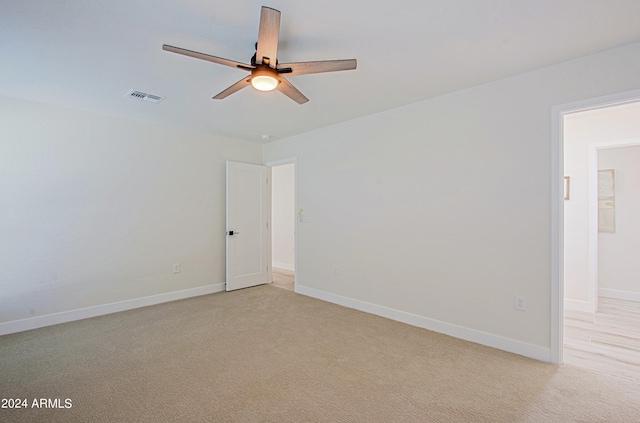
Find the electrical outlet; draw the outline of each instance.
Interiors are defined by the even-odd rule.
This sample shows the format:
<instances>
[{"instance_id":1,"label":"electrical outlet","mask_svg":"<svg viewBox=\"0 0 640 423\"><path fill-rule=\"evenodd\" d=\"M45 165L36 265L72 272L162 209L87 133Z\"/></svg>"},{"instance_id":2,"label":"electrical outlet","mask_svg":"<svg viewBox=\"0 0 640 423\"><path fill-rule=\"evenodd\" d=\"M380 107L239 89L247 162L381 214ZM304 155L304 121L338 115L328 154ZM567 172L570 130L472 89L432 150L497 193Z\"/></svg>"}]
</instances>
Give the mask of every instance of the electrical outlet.
<instances>
[{"instance_id":1,"label":"electrical outlet","mask_svg":"<svg viewBox=\"0 0 640 423\"><path fill-rule=\"evenodd\" d=\"M333 275L338 275L338 267L339 266L335 265L333 267Z\"/></svg>"},{"instance_id":2,"label":"electrical outlet","mask_svg":"<svg viewBox=\"0 0 640 423\"><path fill-rule=\"evenodd\" d=\"M181 269L181 267L180 263L177 263L173 264L173 274L175 274L180 273Z\"/></svg>"},{"instance_id":3,"label":"electrical outlet","mask_svg":"<svg viewBox=\"0 0 640 423\"><path fill-rule=\"evenodd\" d=\"M517 295L515 295L514 298L514 306L515 310L524 311L526 311L526 297Z\"/></svg>"}]
</instances>

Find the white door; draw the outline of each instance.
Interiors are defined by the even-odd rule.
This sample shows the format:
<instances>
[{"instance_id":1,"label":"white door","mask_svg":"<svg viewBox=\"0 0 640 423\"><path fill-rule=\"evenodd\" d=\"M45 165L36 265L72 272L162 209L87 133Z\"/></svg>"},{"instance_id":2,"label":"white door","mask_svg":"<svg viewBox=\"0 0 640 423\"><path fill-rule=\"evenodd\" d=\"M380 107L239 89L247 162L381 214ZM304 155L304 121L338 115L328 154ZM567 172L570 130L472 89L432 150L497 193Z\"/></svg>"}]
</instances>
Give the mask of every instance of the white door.
<instances>
[{"instance_id":1,"label":"white door","mask_svg":"<svg viewBox=\"0 0 640 423\"><path fill-rule=\"evenodd\" d=\"M262 284L269 282L269 193L269 168L264 166L226 161L226 290L229 291Z\"/></svg>"}]
</instances>

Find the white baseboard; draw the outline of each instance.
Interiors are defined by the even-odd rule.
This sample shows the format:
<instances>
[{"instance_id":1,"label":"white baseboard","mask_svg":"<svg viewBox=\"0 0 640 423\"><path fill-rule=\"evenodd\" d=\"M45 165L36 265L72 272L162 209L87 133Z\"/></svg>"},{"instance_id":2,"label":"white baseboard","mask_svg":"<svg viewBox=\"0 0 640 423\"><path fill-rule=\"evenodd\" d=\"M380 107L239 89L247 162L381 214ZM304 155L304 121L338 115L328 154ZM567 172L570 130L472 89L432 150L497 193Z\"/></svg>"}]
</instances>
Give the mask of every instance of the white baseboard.
<instances>
[{"instance_id":1,"label":"white baseboard","mask_svg":"<svg viewBox=\"0 0 640 423\"><path fill-rule=\"evenodd\" d=\"M596 311L596 304L586 301L574 300L564 298L564 308L569 310L593 313Z\"/></svg>"},{"instance_id":2,"label":"white baseboard","mask_svg":"<svg viewBox=\"0 0 640 423\"><path fill-rule=\"evenodd\" d=\"M187 298L215 293L225 290L225 284L221 283L177 291L101 305L40 316L19 320L2 323L0 323L0 336L4 335L38 328L68 322L134 309Z\"/></svg>"},{"instance_id":3,"label":"white baseboard","mask_svg":"<svg viewBox=\"0 0 640 423\"><path fill-rule=\"evenodd\" d=\"M640 302L640 292L635 292L618 290L603 288L599 288L599 296L610 298L623 300Z\"/></svg>"},{"instance_id":4,"label":"white baseboard","mask_svg":"<svg viewBox=\"0 0 640 423\"><path fill-rule=\"evenodd\" d=\"M294 271L295 269L294 265L292 264L283 263L277 262L273 262L272 265L273 268L277 268L285 270Z\"/></svg>"},{"instance_id":5,"label":"white baseboard","mask_svg":"<svg viewBox=\"0 0 640 423\"><path fill-rule=\"evenodd\" d=\"M475 330L390 308L354 299L333 294L296 284L295 292L300 294L358 310L429 330L472 342L510 352L545 362L551 362L551 349Z\"/></svg>"}]
</instances>

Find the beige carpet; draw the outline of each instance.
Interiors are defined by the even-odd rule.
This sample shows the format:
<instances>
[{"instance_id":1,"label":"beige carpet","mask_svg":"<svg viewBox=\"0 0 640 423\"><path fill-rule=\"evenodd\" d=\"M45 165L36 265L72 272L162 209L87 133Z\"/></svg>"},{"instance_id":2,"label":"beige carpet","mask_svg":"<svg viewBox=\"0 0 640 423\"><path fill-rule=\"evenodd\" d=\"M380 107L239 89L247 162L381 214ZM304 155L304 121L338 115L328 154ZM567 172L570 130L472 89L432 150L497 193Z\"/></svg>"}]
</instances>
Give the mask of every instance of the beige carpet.
<instances>
[{"instance_id":1,"label":"beige carpet","mask_svg":"<svg viewBox=\"0 0 640 423\"><path fill-rule=\"evenodd\" d=\"M640 422L640 389L636 385L565 366L553 366L295 294L269 285L228 293L221 293L0 337L0 397L5 398L26 398L31 405L34 398L71 400L71 409L0 409L0 422L53 422L481 422Z\"/></svg>"}]
</instances>

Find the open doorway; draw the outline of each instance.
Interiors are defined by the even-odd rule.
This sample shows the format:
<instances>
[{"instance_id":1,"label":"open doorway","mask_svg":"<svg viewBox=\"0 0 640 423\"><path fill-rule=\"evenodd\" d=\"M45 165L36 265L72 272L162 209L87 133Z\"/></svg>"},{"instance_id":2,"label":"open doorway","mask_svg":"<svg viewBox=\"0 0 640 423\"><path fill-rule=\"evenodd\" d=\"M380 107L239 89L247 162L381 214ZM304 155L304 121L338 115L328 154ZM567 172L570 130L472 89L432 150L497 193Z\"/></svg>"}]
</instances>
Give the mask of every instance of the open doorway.
<instances>
[{"instance_id":1,"label":"open doorway","mask_svg":"<svg viewBox=\"0 0 640 423\"><path fill-rule=\"evenodd\" d=\"M562 343L564 362L616 377L640 381L640 281L637 277L640 272L640 264L634 256L640 248L640 165L640 101L623 103L575 111L562 115L563 141L564 197L563 298L564 310Z\"/></svg>"},{"instance_id":2,"label":"open doorway","mask_svg":"<svg viewBox=\"0 0 640 423\"><path fill-rule=\"evenodd\" d=\"M272 192L271 197L271 234L272 278L274 286L291 290L295 290L295 261L296 201L295 195L296 167L295 162L283 162L271 165Z\"/></svg>"}]
</instances>

